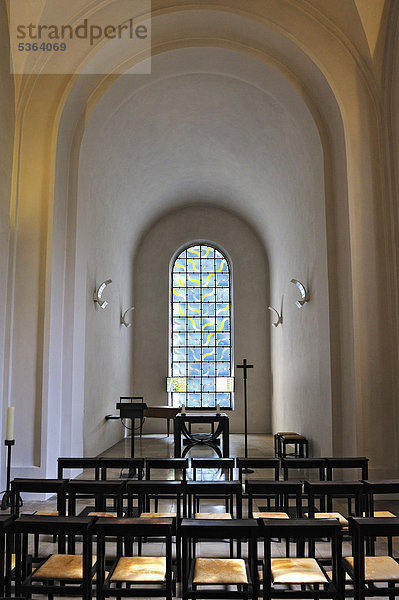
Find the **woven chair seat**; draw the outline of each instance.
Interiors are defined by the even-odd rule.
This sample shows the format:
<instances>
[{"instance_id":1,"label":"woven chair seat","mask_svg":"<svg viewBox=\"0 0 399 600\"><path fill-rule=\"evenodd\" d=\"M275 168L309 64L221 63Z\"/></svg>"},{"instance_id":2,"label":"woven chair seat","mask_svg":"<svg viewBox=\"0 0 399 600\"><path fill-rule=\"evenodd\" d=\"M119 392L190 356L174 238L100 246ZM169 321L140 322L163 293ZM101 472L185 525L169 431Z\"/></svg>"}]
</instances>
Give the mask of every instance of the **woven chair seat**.
<instances>
[{"instance_id":1,"label":"woven chair seat","mask_svg":"<svg viewBox=\"0 0 399 600\"><path fill-rule=\"evenodd\" d=\"M230 513L222 512L202 512L204 513L198 512L200 513L195 513L194 518L197 519L221 519L223 520L232 519L232 517Z\"/></svg>"},{"instance_id":2,"label":"woven chair seat","mask_svg":"<svg viewBox=\"0 0 399 600\"><path fill-rule=\"evenodd\" d=\"M271 559L271 570L273 582L283 584L296 584L319 583L328 583L328 580L319 566L316 560L311 558L278 558L274 559Z\"/></svg>"},{"instance_id":3,"label":"woven chair seat","mask_svg":"<svg viewBox=\"0 0 399 600\"><path fill-rule=\"evenodd\" d=\"M338 519L339 523L344 527L348 527L348 521L341 513L337 512L318 512L316 513L315 513L313 518L318 519ZM307 517L309 516L308 513L305 513L304 516Z\"/></svg>"},{"instance_id":4,"label":"woven chair seat","mask_svg":"<svg viewBox=\"0 0 399 600\"><path fill-rule=\"evenodd\" d=\"M399 581L399 565L391 556L365 556L365 582L376 582ZM345 557L344 559L345 563L349 568L350 573L353 579L353 565L354 561L353 557Z\"/></svg>"},{"instance_id":5,"label":"woven chair seat","mask_svg":"<svg viewBox=\"0 0 399 600\"><path fill-rule=\"evenodd\" d=\"M106 512L96 511L92 511L88 513L88 516L105 517L116 517L118 516L117 512Z\"/></svg>"},{"instance_id":6,"label":"woven chair seat","mask_svg":"<svg viewBox=\"0 0 399 600\"><path fill-rule=\"evenodd\" d=\"M193 584L244 584L248 583L244 559L239 559L201 558L197 558L195 562Z\"/></svg>"},{"instance_id":7,"label":"woven chair seat","mask_svg":"<svg viewBox=\"0 0 399 600\"><path fill-rule=\"evenodd\" d=\"M83 577L83 560L81 555L57 554L52 554L34 573L32 578L36 580L54 580L58 581L63 580L72 580L81 581ZM94 565L96 561L96 557L92 556L92 565Z\"/></svg>"},{"instance_id":8,"label":"woven chair seat","mask_svg":"<svg viewBox=\"0 0 399 600\"><path fill-rule=\"evenodd\" d=\"M144 512L140 514L140 518L174 518L178 515L177 514L176 512Z\"/></svg>"},{"instance_id":9,"label":"woven chair seat","mask_svg":"<svg viewBox=\"0 0 399 600\"><path fill-rule=\"evenodd\" d=\"M253 512L253 518L277 519L289 519L289 515L287 513L283 512Z\"/></svg>"},{"instance_id":10,"label":"woven chair seat","mask_svg":"<svg viewBox=\"0 0 399 600\"><path fill-rule=\"evenodd\" d=\"M166 557L156 557L138 556L136 557L121 557L118 562L112 574L111 579L112 582L162 582L165 580L166 572Z\"/></svg>"}]
</instances>

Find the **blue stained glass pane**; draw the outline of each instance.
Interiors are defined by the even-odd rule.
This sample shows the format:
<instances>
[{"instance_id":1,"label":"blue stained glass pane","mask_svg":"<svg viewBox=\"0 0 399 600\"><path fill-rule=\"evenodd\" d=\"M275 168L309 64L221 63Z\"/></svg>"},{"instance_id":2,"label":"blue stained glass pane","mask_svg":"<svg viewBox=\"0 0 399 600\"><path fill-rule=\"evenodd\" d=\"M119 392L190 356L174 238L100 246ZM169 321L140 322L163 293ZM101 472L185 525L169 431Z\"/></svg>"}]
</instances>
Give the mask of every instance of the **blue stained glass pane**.
<instances>
[{"instance_id":1,"label":"blue stained glass pane","mask_svg":"<svg viewBox=\"0 0 399 600\"><path fill-rule=\"evenodd\" d=\"M201 298L200 288L194 289L196 288L188 288L187 291L188 302L191 303L200 302Z\"/></svg>"},{"instance_id":2,"label":"blue stained glass pane","mask_svg":"<svg viewBox=\"0 0 399 600\"><path fill-rule=\"evenodd\" d=\"M207 348L209 349L204 348L204 351L202 356L202 360L205 361L214 361L215 359L215 349L213 348Z\"/></svg>"},{"instance_id":3,"label":"blue stained glass pane","mask_svg":"<svg viewBox=\"0 0 399 600\"><path fill-rule=\"evenodd\" d=\"M201 320L199 319L190 317L190 318L187 319L188 331L201 331Z\"/></svg>"},{"instance_id":4,"label":"blue stained glass pane","mask_svg":"<svg viewBox=\"0 0 399 600\"><path fill-rule=\"evenodd\" d=\"M229 331L230 327L230 321L228 317L220 317L216 319L216 331L220 332L218 331L224 332Z\"/></svg>"},{"instance_id":5,"label":"blue stained glass pane","mask_svg":"<svg viewBox=\"0 0 399 600\"><path fill-rule=\"evenodd\" d=\"M187 249L187 257L200 257L201 253L200 251L201 249L200 245L195 245L197 246L193 246Z\"/></svg>"},{"instance_id":6,"label":"blue stained glass pane","mask_svg":"<svg viewBox=\"0 0 399 600\"><path fill-rule=\"evenodd\" d=\"M219 251L215 249L214 254L215 258L219 258L223 259L224 257Z\"/></svg>"},{"instance_id":7,"label":"blue stained glass pane","mask_svg":"<svg viewBox=\"0 0 399 600\"><path fill-rule=\"evenodd\" d=\"M214 332L210 332L208 333L203 333L202 336L202 345L205 347L214 346L215 344L215 334Z\"/></svg>"},{"instance_id":8,"label":"blue stained glass pane","mask_svg":"<svg viewBox=\"0 0 399 600\"><path fill-rule=\"evenodd\" d=\"M219 346L228 346L230 342L230 337L228 333L217 333L216 336L216 345Z\"/></svg>"},{"instance_id":9,"label":"blue stained glass pane","mask_svg":"<svg viewBox=\"0 0 399 600\"><path fill-rule=\"evenodd\" d=\"M196 377L201 375L201 364L199 363L193 363L189 362L188 365L188 375L192 377Z\"/></svg>"},{"instance_id":10,"label":"blue stained glass pane","mask_svg":"<svg viewBox=\"0 0 399 600\"><path fill-rule=\"evenodd\" d=\"M201 334L199 333L188 333L188 345L191 346L200 346L201 344Z\"/></svg>"},{"instance_id":11,"label":"blue stained glass pane","mask_svg":"<svg viewBox=\"0 0 399 600\"><path fill-rule=\"evenodd\" d=\"M215 300L215 289L205 289L207 288L203 289L202 297L202 301L205 302L214 302Z\"/></svg>"},{"instance_id":12,"label":"blue stained glass pane","mask_svg":"<svg viewBox=\"0 0 399 600\"><path fill-rule=\"evenodd\" d=\"M221 363L216 363L216 368L218 377L219 376L230 376L230 363L225 363L219 362Z\"/></svg>"},{"instance_id":13,"label":"blue stained glass pane","mask_svg":"<svg viewBox=\"0 0 399 600\"><path fill-rule=\"evenodd\" d=\"M187 397L188 406L193 407L200 407L201 405L201 394L189 393L188 392Z\"/></svg>"},{"instance_id":14,"label":"blue stained glass pane","mask_svg":"<svg viewBox=\"0 0 399 600\"><path fill-rule=\"evenodd\" d=\"M184 258L188 255L187 254L186 250L183 251L179 254L177 259L175 260L179 261L180 258Z\"/></svg>"},{"instance_id":15,"label":"blue stained glass pane","mask_svg":"<svg viewBox=\"0 0 399 600\"><path fill-rule=\"evenodd\" d=\"M202 313L203 317L210 316L214 316L215 314L215 304L213 303L206 303L202 305Z\"/></svg>"},{"instance_id":16,"label":"blue stained glass pane","mask_svg":"<svg viewBox=\"0 0 399 600\"><path fill-rule=\"evenodd\" d=\"M187 271L195 274L200 272L200 262L198 259L194 258L188 258L187 261Z\"/></svg>"},{"instance_id":17,"label":"blue stained glass pane","mask_svg":"<svg viewBox=\"0 0 399 600\"><path fill-rule=\"evenodd\" d=\"M223 317L225 316L229 316L230 312L230 308L229 303L217 303L216 306L216 315L219 316Z\"/></svg>"},{"instance_id":18,"label":"blue stained glass pane","mask_svg":"<svg viewBox=\"0 0 399 600\"><path fill-rule=\"evenodd\" d=\"M216 273L222 273L226 272L227 273L229 271L228 266L228 264L225 258L218 258L215 262L215 269Z\"/></svg>"},{"instance_id":19,"label":"blue stained glass pane","mask_svg":"<svg viewBox=\"0 0 399 600\"><path fill-rule=\"evenodd\" d=\"M176 392L172 393L172 397L173 405L178 406L186 402L186 393L174 393Z\"/></svg>"},{"instance_id":20,"label":"blue stained glass pane","mask_svg":"<svg viewBox=\"0 0 399 600\"><path fill-rule=\"evenodd\" d=\"M173 361L183 361L187 358L186 357L185 349L184 349L176 347L174 348L173 349Z\"/></svg>"},{"instance_id":21,"label":"blue stained glass pane","mask_svg":"<svg viewBox=\"0 0 399 600\"><path fill-rule=\"evenodd\" d=\"M212 259L203 259L201 262L201 268L202 272L206 273L210 273L214 271L214 260Z\"/></svg>"},{"instance_id":22,"label":"blue stained glass pane","mask_svg":"<svg viewBox=\"0 0 399 600\"><path fill-rule=\"evenodd\" d=\"M205 393L207 394L203 394L203 405L207 407L215 407L216 404L215 399L215 394L209 393Z\"/></svg>"},{"instance_id":23,"label":"blue stained glass pane","mask_svg":"<svg viewBox=\"0 0 399 600\"><path fill-rule=\"evenodd\" d=\"M173 343L174 347L183 346L187 345L186 344L186 335L184 334L174 333L173 336Z\"/></svg>"},{"instance_id":24,"label":"blue stained glass pane","mask_svg":"<svg viewBox=\"0 0 399 600\"><path fill-rule=\"evenodd\" d=\"M178 303L180 302L174 302L173 305L173 316L177 316L182 317L186 316L186 305L184 302Z\"/></svg>"},{"instance_id":25,"label":"blue stained glass pane","mask_svg":"<svg viewBox=\"0 0 399 600\"><path fill-rule=\"evenodd\" d=\"M202 319L201 326L201 330L204 332L210 332L215 330L215 319L211 318L205 318L207 319Z\"/></svg>"},{"instance_id":26,"label":"blue stained glass pane","mask_svg":"<svg viewBox=\"0 0 399 600\"><path fill-rule=\"evenodd\" d=\"M230 400L231 394L229 393L218 393L216 394L216 398L217 404L218 402L221 407L229 407L230 405Z\"/></svg>"},{"instance_id":27,"label":"blue stained glass pane","mask_svg":"<svg viewBox=\"0 0 399 600\"><path fill-rule=\"evenodd\" d=\"M215 381L215 379L214 378L211 378L207 379L203 379L202 382L202 390L205 392L214 392L216 388Z\"/></svg>"},{"instance_id":28,"label":"blue stained glass pane","mask_svg":"<svg viewBox=\"0 0 399 600\"><path fill-rule=\"evenodd\" d=\"M189 377L187 381L187 391L190 392L200 392L201 390L201 379L199 378L191 378Z\"/></svg>"},{"instance_id":29,"label":"blue stained glass pane","mask_svg":"<svg viewBox=\"0 0 399 600\"><path fill-rule=\"evenodd\" d=\"M189 303L188 306L188 315L194 317L200 317L201 315L201 304L197 303Z\"/></svg>"},{"instance_id":30,"label":"blue stained glass pane","mask_svg":"<svg viewBox=\"0 0 399 600\"><path fill-rule=\"evenodd\" d=\"M210 288L215 287L216 283L216 278L214 273L202 273L202 277L201 282L202 280L202 286L205 287Z\"/></svg>"},{"instance_id":31,"label":"blue stained glass pane","mask_svg":"<svg viewBox=\"0 0 399 600\"><path fill-rule=\"evenodd\" d=\"M184 288L174 288L173 291L173 300L181 302L184 301L185 303L186 299L186 289Z\"/></svg>"},{"instance_id":32,"label":"blue stained glass pane","mask_svg":"<svg viewBox=\"0 0 399 600\"><path fill-rule=\"evenodd\" d=\"M186 325L186 320L183 318L173 318L173 327L176 332L178 332L185 331Z\"/></svg>"},{"instance_id":33,"label":"blue stained glass pane","mask_svg":"<svg viewBox=\"0 0 399 600\"><path fill-rule=\"evenodd\" d=\"M184 287L186 286L186 275L182 273L180 274L176 274L176 272L173 276L173 285L175 288Z\"/></svg>"},{"instance_id":34,"label":"blue stained glass pane","mask_svg":"<svg viewBox=\"0 0 399 600\"><path fill-rule=\"evenodd\" d=\"M186 363L178 363L174 362L173 365L173 376L175 377L184 376L182 377L186 376Z\"/></svg>"},{"instance_id":35,"label":"blue stained glass pane","mask_svg":"<svg viewBox=\"0 0 399 600\"><path fill-rule=\"evenodd\" d=\"M192 347L188 348L188 360L194 362L198 361L199 363L201 360L201 349L199 348L190 348Z\"/></svg>"},{"instance_id":36,"label":"blue stained glass pane","mask_svg":"<svg viewBox=\"0 0 399 600\"><path fill-rule=\"evenodd\" d=\"M201 258L206 258L210 259L214 257L214 248L213 248L209 246L202 246L201 251Z\"/></svg>"},{"instance_id":37,"label":"blue stained glass pane","mask_svg":"<svg viewBox=\"0 0 399 600\"><path fill-rule=\"evenodd\" d=\"M227 273L225 274L221 273L217 273L216 276L216 285L219 287L228 287L229 283L229 277Z\"/></svg>"},{"instance_id":38,"label":"blue stained glass pane","mask_svg":"<svg viewBox=\"0 0 399 600\"><path fill-rule=\"evenodd\" d=\"M179 257L176 261L173 268L173 273L184 273L186 270L186 260L184 259Z\"/></svg>"},{"instance_id":39,"label":"blue stained glass pane","mask_svg":"<svg viewBox=\"0 0 399 600\"><path fill-rule=\"evenodd\" d=\"M217 361L230 361L230 348L228 347L217 347L216 349L216 353Z\"/></svg>"},{"instance_id":40,"label":"blue stained glass pane","mask_svg":"<svg viewBox=\"0 0 399 600\"><path fill-rule=\"evenodd\" d=\"M202 363L202 373L204 377L215 377L215 363L213 362L209 362L207 363Z\"/></svg>"},{"instance_id":41,"label":"blue stained glass pane","mask_svg":"<svg viewBox=\"0 0 399 600\"><path fill-rule=\"evenodd\" d=\"M219 302L228 302L229 300L229 290L230 289L221 287L216 289L216 301Z\"/></svg>"},{"instance_id":42,"label":"blue stained glass pane","mask_svg":"<svg viewBox=\"0 0 399 600\"><path fill-rule=\"evenodd\" d=\"M201 274L187 274L187 279L186 277L187 283L187 287L197 287L199 288L201 284L200 275Z\"/></svg>"}]
</instances>

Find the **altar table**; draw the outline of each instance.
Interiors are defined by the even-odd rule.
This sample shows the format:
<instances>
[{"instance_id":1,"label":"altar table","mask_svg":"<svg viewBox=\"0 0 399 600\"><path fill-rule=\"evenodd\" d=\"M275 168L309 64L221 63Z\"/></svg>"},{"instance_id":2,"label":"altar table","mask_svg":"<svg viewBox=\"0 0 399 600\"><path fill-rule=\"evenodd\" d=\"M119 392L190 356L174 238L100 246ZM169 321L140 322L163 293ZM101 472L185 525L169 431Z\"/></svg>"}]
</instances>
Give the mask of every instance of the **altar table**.
<instances>
[{"instance_id":1,"label":"altar table","mask_svg":"<svg viewBox=\"0 0 399 600\"><path fill-rule=\"evenodd\" d=\"M199 414L185 413L186 414L178 413L174 419L174 456L177 458L184 457L190 449L197 445L206 445L210 447L217 453L219 457L229 458L229 417L224 413L203 413ZM208 433L196 433L191 431L191 424L199 424L208 423L212 425L212 431ZM222 452L218 446L218 438L222 435ZM182 436L184 437L187 445L182 453Z\"/></svg>"}]
</instances>

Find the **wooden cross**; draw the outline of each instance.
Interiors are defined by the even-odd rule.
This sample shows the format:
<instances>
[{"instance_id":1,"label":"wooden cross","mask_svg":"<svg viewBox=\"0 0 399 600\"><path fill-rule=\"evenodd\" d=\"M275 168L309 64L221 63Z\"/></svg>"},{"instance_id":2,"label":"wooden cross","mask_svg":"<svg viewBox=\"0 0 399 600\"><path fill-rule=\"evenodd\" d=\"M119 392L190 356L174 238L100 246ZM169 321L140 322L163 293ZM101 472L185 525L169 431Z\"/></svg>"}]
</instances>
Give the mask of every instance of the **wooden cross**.
<instances>
[{"instance_id":1,"label":"wooden cross","mask_svg":"<svg viewBox=\"0 0 399 600\"><path fill-rule=\"evenodd\" d=\"M251 365L247 364L247 360L245 359L243 359L243 364L241 365L237 365L237 368L242 368L243 370L243 378L246 379L247 379L247 370L254 367L254 365Z\"/></svg>"}]
</instances>

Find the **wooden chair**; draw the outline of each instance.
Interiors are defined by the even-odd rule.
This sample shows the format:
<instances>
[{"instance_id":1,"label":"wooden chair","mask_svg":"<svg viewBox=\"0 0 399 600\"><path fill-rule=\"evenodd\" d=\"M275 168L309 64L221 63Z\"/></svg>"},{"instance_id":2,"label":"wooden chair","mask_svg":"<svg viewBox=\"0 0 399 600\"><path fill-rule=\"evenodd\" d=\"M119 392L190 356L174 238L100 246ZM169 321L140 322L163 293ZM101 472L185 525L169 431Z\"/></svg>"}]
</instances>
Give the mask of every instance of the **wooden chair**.
<instances>
[{"instance_id":1,"label":"wooden chair","mask_svg":"<svg viewBox=\"0 0 399 600\"><path fill-rule=\"evenodd\" d=\"M235 463L234 458L199 458L193 457L191 460L191 466L193 474L193 480L196 481L199 479L202 481L211 480L233 480L234 470L234 465ZM208 476L202 472L203 470L212 471ZM201 470L201 477L198 479L198 471ZM219 472L218 476L215 477L216 473L214 472Z\"/></svg>"},{"instance_id":2,"label":"wooden chair","mask_svg":"<svg viewBox=\"0 0 399 600\"><path fill-rule=\"evenodd\" d=\"M83 510L79 511L80 516L108 516L103 513L109 513L113 516L117 516L121 517L123 514L123 498L126 482L119 480L109 480L105 481L97 480L82 480L76 479L68 482L66 486L66 490L68 498L68 514L74 516L78 511L77 503L79 499L94 499L94 507L86 506ZM112 507L110 508L107 501L112 500Z\"/></svg>"},{"instance_id":3,"label":"wooden chair","mask_svg":"<svg viewBox=\"0 0 399 600\"><path fill-rule=\"evenodd\" d=\"M185 497L186 515L194 518L203 519L230 519L234 517L242 519L242 488L241 481L236 481L187 481L185 484ZM205 500L212 503L212 511L201 512L198 501ZM227 509L223 505L224 511L217 511L214 506L214 502L221 499L228 502Z\"/></svg>"},{"instance_id":4,"label":"wooden chair","mask_svg":"<svg viewBox=\"0 0 399 600\"><path fill-rule=\"evenodd\" d=\"M98 537L97 558L98 567L97 574L97 600L110 597L164 597L171 600L174 593L175 582L172 569L172 519L164 518L113 518L107 519L101 518L96 521L94 529ZM130 540L142 540L150 537L159 540L165 545L164 555L150 556L141 553L145 545L137 543L137 551ZM119 550L116 557L109 565L106 560L109 555L107 548L110 536L117 536L120 542L117 546ZM125 553L120 552L125 547Z\"/></svg>"},{"instance_id":5,"label":"wooden chair","mask_svg":"<svg viewBox=\"0 0 399 600\"><path fill-rule=\"evenodd\" d=\"M9 515L0 515L0 596L11 596L11 582L12 572L15 566L15 558L13 544L13 534L14 530L13 526L15 517L13 514Z\"/></svg>"},{"instance_id":6,"label":"wooden chair","mask_svg":"<svg viewBox=\"0 0 399 600\"><path fill-rule=\"evenodd\" d=\"M257 559L257 539L259 528L256 519L218 520L209 520L183 519L181 526L183 545L183 555L182 573L183 591L182 596L184 600L192 599L231 598L256 600L257 596L257 575L256 571ZM229 539L231 548L236 541L236 554L227 558L216 552L211 556L201 557L194 553L193 547L198 539L212 541L223 539ZM241 543L246 543L248 548L246 561L241 556ZM236 591L230 588L236 585Z\"/></svg>"},{"instance_id":7,"label":"wooden chair","mask_svg":"<svg viewBox=\"0 0 399 600\"><path fill-rule=\"evenodd\" d=\"M281 459L281 467L283 474L283 480L290 480L290 472L294 470L295 474L293 478L297 480L313 479L312 474L308 471L316 472L316 476L319 481L324 481L326 478L326 460L323 458L301 458L290 457ZM301 472L298 474L298 469Z\"/></svg>"},{"instance_id":8,"label":"wooden chair","mask_svg":"<svg viewBox=\"0 0 399 600\"><path fill-rule=\"evenodd\" d=\"M399 536L399 518L361 517L350 517L349 522L349 531L352 537L353 556L343 558L343 566L354 584L354 596L356 600L362 600L367 597L375 596L392 598L399 595L399 564L389 551L385 556L371 556L367 555L368 540L383 537Z\"/></svg>"},{"instance_id":9,"label":"wooden chair","mask_svg":"<svg viewBox=\"0 0 399 600\"><path fill-rule=\"evenodd\" d=\"M91 600L92 590L92 579L94 575L94 562L92 554L92 542L91 538L94 519L90 517L52 516L28 516L24 515L15 520L16 546L16 595L23 597L29 597L33 594L40 594L52 599L54 595L63 596L79 596L85 600ZM28 549L30 535L57 534L58 542L58 553L49 555L37 566L33 567L32 562ZM76 554L69 549L67 550L65 541L67 536L75 538L78 534L82 539L82 554Z\"/></svg>"},{"instance_id":10,"label":"wooden chair","mask_svg":"<svg viewBox=\"0 0 399 600\"><path fill-rule=\"evenodd\" d=\"M334 480L334 471L339 470L337 479L342 480L343 470L352 470L351 479L368 479L368 465L369 459L365 457L329 457L324 459L326 462L326 479L330 481ZM357 470L354 478L353 470Z\"/></svg>"},{"instance_id":11,"label":"wooden chair","mask_svg":"<svg viewBox=\"0 0 399 600\"><path fill-rule=\"evenodd\" d=\"M160 480L161 479L186 480L187 470L189 465L188 458L145 458L145 476L147 480L156 479ZM167 471L164 473L156 473L155 478L153 472L155 470ZM174 472L173 477L170 472L170 471Z\"/></svg>"},{"instance_id":12,"label":"wooden chair","mask_svg":"<svg viewBox=\"0 0 399 600\"><path fill-rule=\"evenodd\" d=\"M321 598L330 598L339 600L343 599L343 590L341 558L342 554L341 528L337 520L273 519L262 519L260 535L264 538L264 558L262 574L263 592L263 599L280 598L313 598L317 600ZM289 538L297 540L297 553L295 557L272 557L272 543L275 538ZM326 538L330 541L331 572L330 576L321 561L316 559L314 553L315 541L320 538ZM306 541L308 550L305 557Z\"/></svg>"},{"instance_id":13,"label":"wooden chair","mask_svg":"<svg viewBox=\"0 0 399 600\"><path fill-rule=\"evenodd\" d=\"M279 458L268 458L258 457L254 458L236 457L235 461L235 465L238 470L238 474L239 480L243 483L246 469L249 469L255 473L256 479L264 479L279 480L280 462ZM267 473L271 476L266 477ZM244 492L245 485L243 489Z\"/></svg>"},{"instance_id":14,"label":"wooden chair","mask_svg":"<svg viewBox=\"0 0 399 600\"><path fill-rule=\"evenodd\" d=\"M140 481L143 476L144 462L144 458L116 457L100 457L100 476L101 480L106 480L111 479L109 471L112 470L118 470L119 472L118 477L113 477L112 479L120 479L123 475L123 470L128 470L127 477L132 477L136 475Z\"/></svg>"},{"instance_id":15,"label":"wooden chair","mask_svg":"<svg viewBox=\"0 0 399 600\"><path fill-rule=\"evenodd\" d=\"M364 487L361 481L348 482L346 481L339 481L310 482L304 481L304 492L308 498L308 517L312 519L315 518L337 518L342 526L346 529L348 524L347 519L350 513L345 514L341 511L334 511L333 501L342 498L350 499L354 498L355 502L354 507L354 516L362 516L364 504ZM316 511L315 504L315 500L320 497L324 497L324 504L327 508L327 512L321 511Z\"/></svg>"},{"instance_id":16,"label":"wooden chair","mask_svg":"<svg viewBox=\"0 0 399 600\"><path fill-rule=\"evenodd\" d=\"M299 435L295 432L291 431L281 431L274 434L274 450L275 456L281 458L282 454L281 445L281 441L284 435Z\"/></svg>"},{"instance_id":17,"label":"wooden chair","mask_svg":"<svg viewBox=\"0 0 399 600\"><path fill-rule=\"evenodd\" d=\"M379 517L383 518L393 517L397 516L390 511L384 510L375 510L375 495L379 495L379 502L383 499L380 497L386 494L391 496L399 494L399 480L378 480L376 481L366 480L363 481L365 498L364 516L371 517ZM369 544L369 553L374 555L374 540L370 537ZM388 552L392 555L392 535L388 539Z\"/></svg>"},{"instance_id":18,"label":"wooden chair","mask_svg":"<svg viewBox=\"0 0 399 600\"><path fill-rule=\"evenodd\" d=\"M100 480L100 457L61 457L57 459L58 471L57 477L60 479L64 478L64 471L68 471L66 474L68 478L71 478L70 470L86 470L85 477L88 478L92 472L94 480Z\"/></svg>"},{"instance_id":19,"label":"wooden chair","mask_svg":"<svg viewBox=\"0 0 399 600\"><path fill-rule=\"evenodd\" d=\"M245 485L245 490L248 497L248 518L289 518L290 515L298 518L302 518L302 483L293 481L274 481L252 480L246 480ZM253 510L254 499L260 500L264 499L267 504L264 508L262 507L257 511ZM290 499L294 499L294 505L290 507Z\"/></svg>"}]
</instances>

